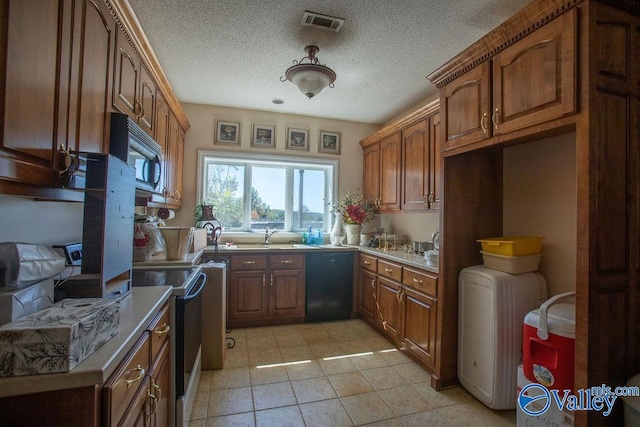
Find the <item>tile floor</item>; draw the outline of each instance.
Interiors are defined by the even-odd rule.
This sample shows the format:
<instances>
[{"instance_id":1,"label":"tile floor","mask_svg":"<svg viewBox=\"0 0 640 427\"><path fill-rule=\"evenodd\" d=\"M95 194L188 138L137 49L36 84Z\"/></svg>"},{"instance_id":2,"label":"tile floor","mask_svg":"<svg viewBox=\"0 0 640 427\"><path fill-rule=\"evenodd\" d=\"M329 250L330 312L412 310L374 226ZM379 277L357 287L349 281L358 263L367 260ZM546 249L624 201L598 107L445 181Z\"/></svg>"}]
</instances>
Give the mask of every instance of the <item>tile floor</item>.
<instances>
[{"instance_id":1,"label":"tile floor","mask_svg":"<svg viewBox=\"0 0 640 427\"><path fill-rule=\"evenodd\" d=\"M189 427L240 426L297 426L329 427L362 425L399 426L515 426L515 411L492 411L480 403L462 388L455 388L437 392L430 387L430 376L360 319L342 321L241 329L235 329L228 335L235 338L236 346L228 351L224 370L203 371Z\"/></svg>"}]
</instances>

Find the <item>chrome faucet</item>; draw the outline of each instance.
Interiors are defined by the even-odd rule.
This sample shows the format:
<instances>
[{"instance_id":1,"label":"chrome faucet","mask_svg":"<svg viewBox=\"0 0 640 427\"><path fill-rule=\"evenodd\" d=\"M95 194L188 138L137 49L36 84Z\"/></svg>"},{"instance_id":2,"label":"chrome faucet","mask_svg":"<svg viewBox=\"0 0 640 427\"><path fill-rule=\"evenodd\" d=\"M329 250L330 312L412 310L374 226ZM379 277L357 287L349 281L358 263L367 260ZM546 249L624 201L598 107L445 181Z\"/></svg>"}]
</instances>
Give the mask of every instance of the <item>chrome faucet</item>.
<instances>
[{"instance_id":1,"label":"chrome faucet","mask_svg":"<svg viewBox=\"0 0 640 427\"><path fill-rule=\"evenodd\" d=\"M270 239L272 235L278 232L278 231L279 230L275 229L270 232L269 231L268 227L265 228L264 245L267 246L270 244Z\"/></svg>"}]
</instances>

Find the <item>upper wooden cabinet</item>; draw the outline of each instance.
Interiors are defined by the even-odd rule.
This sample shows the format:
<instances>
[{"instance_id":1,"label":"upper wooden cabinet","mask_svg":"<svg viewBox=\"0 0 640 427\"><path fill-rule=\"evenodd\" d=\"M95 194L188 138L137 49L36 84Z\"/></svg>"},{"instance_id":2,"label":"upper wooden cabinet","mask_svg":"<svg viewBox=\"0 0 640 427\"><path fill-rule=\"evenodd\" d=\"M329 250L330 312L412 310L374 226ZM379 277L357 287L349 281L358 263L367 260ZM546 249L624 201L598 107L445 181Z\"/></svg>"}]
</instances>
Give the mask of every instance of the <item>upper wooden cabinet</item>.
<instances>
[{"instance_id":1,"label":"upper wooden cabinet","mask_svg":"<svg viewBox=\"0 0 640 427\"><path fill-rule=\"evenodd\" d=\"M121 30L117 36L115 83L113 93L113 106L119 111L128 115L135 120L143 130L153 137L155 128L154 120L156 104L156 86L145 64L131 44L126 34Z\"/></svg>"},{"instance_id":2,"label":"upper wooden cabinet","mask_svg":"<svg viewBox=\"0 0 640 427\"><path fill-rule=\"evenodd\" d=\"M40 1L36 0L18 1L3 0L0 5L8 14L3 22L2 45L6 47L2 59L5 79L2 83L2 138L0 142L0 179L17 183L46 187L60 187L59 171L64 169L64 157L59 154L59 148L90 152L103 152L108 148L109 100L108 94L111 88L116 21L102 0L87 0L75 2L59 0ZM13 192L8 188L7 182L1 182L0 191ZM93 31L84 31L83 23L90 27Z\"/></svg>"},{"instance_id":3,"label":"upper wooden cabinet","mask_svg":"<svg viewBox=\"0 0 640 427\"><path fill-rule=\"evenodd\" d=\"M439 173L440 169L440 115L436 114L413 125L402 131L402 165L401 169L402 183L401 210L414 211L418 210L437 209L440 203L438 186L440 181Z\"/></svg>"},{"instance_id":4,"label":"upper wooden cabinet","mask_svg":"<svg viewBox=\"0 0 640 427\"><path fill-rule=\"evenodd\" d=\"M104 153L109 151L110 113L117 110L126 113L137 119L139 125L152 136L156 137L157 96L163 95L167 132L169 112L178 123L175 140L183 141L188 122L127 0L0 0L3 16L0 22L0 77L0 193L12 194L57 200L83 201L84 193L64 189L61 173L65 168L65 151ZM172 185L174 197L170 202L172 207L180 206L181 176ZM176 143L171 162L182 162L181 147ZM182 171L179 163L173 171Z\"/></svg>"},{"instance_id":5,"label":"upper wooden cabinet","mask_svg":"<svg viewBox=\"0 0 640 427\"><path fill-rule=\"evenodd\" d=\"M439 208L440 162L440 128L439 102L436 98L423 107L359 142L363 148L363 176L364 198L375 207L377 212L414 211Z\"/></svg>"},{"instance_id":6,"label":"upper wooden cabinet","mask_svg":"<svg viewBox=\"0 0 640 427\"><path fill-rule=\"evenodd\" d=\"M400 178L401 156L401 142L399 133L395 133L372 145L365 148L363 153L364 161L364 175L363 179L364 187L364 197L366 201L373 205L376 212L386 212L399 210L400 206Z\"/></svg>"},{"instance_id":7,"label":"upper wooden cabinet","mask_svg":"<svg viewBox=\"0 0 640 427\"><path fill-rule=\"evenodd\" d=\"M441 90L441 100L445 137L444 150L451 150L473 143L560 118L576 112L576 13L572 10L533 32L445 85Z\"/></svg>"}]
</instances>

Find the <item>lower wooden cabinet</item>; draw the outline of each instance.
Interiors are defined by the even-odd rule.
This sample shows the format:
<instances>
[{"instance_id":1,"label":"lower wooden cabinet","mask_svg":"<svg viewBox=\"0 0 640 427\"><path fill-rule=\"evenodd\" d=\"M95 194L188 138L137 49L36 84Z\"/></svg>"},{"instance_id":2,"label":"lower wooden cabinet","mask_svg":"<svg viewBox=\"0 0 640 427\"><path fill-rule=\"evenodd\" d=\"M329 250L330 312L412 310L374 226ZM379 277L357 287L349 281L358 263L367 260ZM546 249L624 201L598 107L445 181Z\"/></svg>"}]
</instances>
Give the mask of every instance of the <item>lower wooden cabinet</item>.
<instances>
[{"instance_id":1,"label":"lower wooden cabinet","mask_svg":"<svg viewBox=\"0 0 640 427\"><path fill-rule=\"evenodd\" d=\"M362 318L395 343L397 347L405 351L429 370L434 371L436 365L437 313L437 274L365 254L360 254L359 312Z\"/></svg>"},{"instance_id":2,"label":"lower wooden cabinet","mask_svg":"<svg viewBox=\"0 0 640 427\"><path fill-rule=\"evenodd\" d=\"M168 332L171 329L168 304L166 304L155 317L131 351L105 384L103 391L104 419L103 425L114 426L168 426L170 409L170 342Z\"/></svg>"},{"instance_id":3,"label":"lower wooden cabinet","mask_svg":"<svg viewBox=\"0 0 640 427\"><path fill-rule=\"evenodd\" d=\"M228 304L229 324L233 327L299 322L304 320L305 312L305 283L304 254L299 253L266 255L259 254L251 255L232 255L230 261Z\"/></svg>"}]
</instances>

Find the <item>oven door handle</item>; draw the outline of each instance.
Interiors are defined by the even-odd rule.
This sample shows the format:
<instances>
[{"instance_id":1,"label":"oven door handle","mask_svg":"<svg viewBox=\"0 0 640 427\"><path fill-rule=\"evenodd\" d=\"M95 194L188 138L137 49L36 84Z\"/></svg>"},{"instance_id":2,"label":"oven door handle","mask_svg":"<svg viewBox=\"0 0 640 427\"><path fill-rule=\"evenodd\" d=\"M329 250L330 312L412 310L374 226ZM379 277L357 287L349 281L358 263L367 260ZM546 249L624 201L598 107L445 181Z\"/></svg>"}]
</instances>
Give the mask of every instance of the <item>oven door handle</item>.
<instances>
[{"instance_id":1,"label":"oven door handle","mask_svg":"<svg viewBox=\"0 0 640 427\"><path fill-rule=\"evenodd\" d=\"M207 276L203 273L202 272L197 280L202 283L200 283L199 287L197 282L189 293L185 295L184 300L189 300L197 297L201 292L206 284Z\"/></svg>"}]
</instances>

